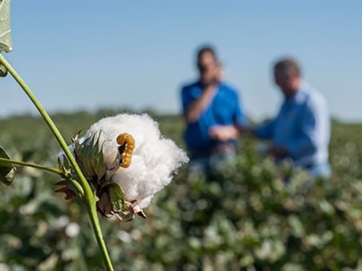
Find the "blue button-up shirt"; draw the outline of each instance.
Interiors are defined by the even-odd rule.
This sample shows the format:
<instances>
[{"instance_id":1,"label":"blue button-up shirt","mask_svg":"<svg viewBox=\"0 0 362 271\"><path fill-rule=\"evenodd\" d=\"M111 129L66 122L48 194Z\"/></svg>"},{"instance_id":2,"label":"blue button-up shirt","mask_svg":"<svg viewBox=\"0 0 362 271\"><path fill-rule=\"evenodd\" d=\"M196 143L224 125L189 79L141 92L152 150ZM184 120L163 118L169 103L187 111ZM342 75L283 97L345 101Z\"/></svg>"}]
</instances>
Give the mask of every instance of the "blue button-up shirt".
<instances>
[{"instance_id":1,"label":"blue button-up shirt","mask_svg":"<svg viewBox=\"0 0 362 271\"><path fill-rule=\"evenodd\" d=\"M259 138L271 140L277 146L285 148L294 162L296 166L311 166L321 164L328 163L328 148L330 136L330 119L327 104L322 95L306 83L302 83L300 88L293 97L283 102L279 112L275 118L266 124L256 128L255 131Z\"/></svg>"},{"instance_id":2,"label":"blue button-up shirt","mask_svg":"<svg viewBox=\"0 0 362 271\"><path fill-rule=\"evenodd\" d=\"M238 92L233 88L223 82L220 83L215 92L215 95L209 105L195 123L188 123L185 131L184 138L187 146L191 153L207 153L212 148L223 143L214 139L209 136L209 129L215 125L246 125L246 118L241 107L240 108L239 101ZM181 93L183 112L185 115L188 106L201 96L204 89L204 87L199 81L190 85L183 87Z\"/></svg>"}]
</instances>

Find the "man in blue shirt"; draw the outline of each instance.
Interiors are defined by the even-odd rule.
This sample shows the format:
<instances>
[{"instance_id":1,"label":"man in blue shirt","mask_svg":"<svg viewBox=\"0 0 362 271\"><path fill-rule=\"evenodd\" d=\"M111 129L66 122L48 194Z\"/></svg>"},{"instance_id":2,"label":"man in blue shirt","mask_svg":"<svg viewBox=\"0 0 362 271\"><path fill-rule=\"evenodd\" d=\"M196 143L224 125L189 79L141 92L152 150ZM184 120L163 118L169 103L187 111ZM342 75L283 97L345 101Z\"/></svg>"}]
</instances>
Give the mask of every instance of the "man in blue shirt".
<instances>
[{"instance_id":1,"label":"man in blue shirt","mask_svg":"<svg viewBox=\"0 0 362 271\"><path fill-rule=\"evenodd\" d=\"M198 51L197 58L197 66L199 74L199 79L195 82L189 85L183 87L181 92L183 113L187 123L184 139L188 148L191 158L189 168L191 173L195 172L208 173L219 166L223 164L223 162L233 160L235 156L235 145L238 134L237 126L244 126L246 123L246 119L242 109L240 108L238 94L236 90L223 82L221 66L212 47L203 47Z\"/></svg>"},{"instance_id":2,"label":"man in blue shirt","mask_svg":"<svg viewBox=\"0 0 362 271\"><path fill-rule=\"evenodd\" d=\"M277 116L269 122L254 129L254 134L261 139L271 140L273 144L267 151L268 154L274 157L279 161L285 158L291 158L295 166L301 167L307 169L312 176L324 177L328 177L330 173L330 167L328 161L328 148L330 137L330 117L326 101L321 94L301 79L299 66L295 60L291 59L282 59L275 64L274 69L275 84L279 87L284 97L284 101Z\"/></svg>"}]
</instances>

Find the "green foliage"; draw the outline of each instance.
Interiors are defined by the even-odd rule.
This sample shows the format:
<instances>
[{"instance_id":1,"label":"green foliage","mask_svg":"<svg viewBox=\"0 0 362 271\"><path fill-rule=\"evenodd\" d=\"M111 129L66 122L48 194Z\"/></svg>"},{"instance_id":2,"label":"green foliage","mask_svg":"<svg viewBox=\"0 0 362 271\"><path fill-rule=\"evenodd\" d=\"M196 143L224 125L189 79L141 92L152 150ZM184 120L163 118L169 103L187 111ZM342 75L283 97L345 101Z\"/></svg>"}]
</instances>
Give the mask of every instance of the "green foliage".
<instances>
[{"instance_id":1,"label":"green foliage","mask_svg":"<svg viewBox=\"0 0 362 271\"><path fill-rule=\"evenodd\" d=\"M146 210L147 219L137 218L129 223L120 222L116 219L101 219L104 236L116 270L272 270L359 270L362 266L361 234L362 230L362 168L362 143L359 138L362 131L362 125L351 125L334 123L331 145L331 157L333 176L328 180L320 179L314 180L301 170L292 171L288 163L277 169L271 160L258 156L254 140L248 140L241 143L237 164L223 169L215 174L211 180L185 178L185 168L178 173L172 183L158 195ZM11 187L0 185L0 267L7 266L12 270L102 270L102 260L86 212L76 199L66 201L54 192L53 182L58 181L56 176L30 169L19 169ZM48 132L41 119L23 116L0 120L0 126L5 133L0 133L0 142L14 159L54 166L59 148ZM57 114L54 119L68 140L82 128L86 128L101 117L118 113L114 110L89 114L83 111L76 114ZM163 133L182 145L183 120L177 116L155 116ZM285 184L285 175L289 175L289 185Z\"/></svg>"}]
</instances>

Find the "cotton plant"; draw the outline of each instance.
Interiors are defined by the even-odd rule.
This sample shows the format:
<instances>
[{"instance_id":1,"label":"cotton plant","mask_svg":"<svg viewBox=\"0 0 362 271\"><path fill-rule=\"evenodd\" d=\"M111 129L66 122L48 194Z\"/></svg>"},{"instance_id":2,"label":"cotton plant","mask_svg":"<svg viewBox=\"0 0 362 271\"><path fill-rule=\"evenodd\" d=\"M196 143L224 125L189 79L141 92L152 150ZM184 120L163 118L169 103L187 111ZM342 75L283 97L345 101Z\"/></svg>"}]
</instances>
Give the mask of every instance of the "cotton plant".
<instances>
[{"instance_id":1,"label":"cotton plant","mask_svg":"<svg viewBox=\"0 0 362 271\"><path fill-rule=\"evenodd\" d=\"M14 179L16 166L22 166L47 171L59 175L62 179L56 184L60 186L55 192L64 192L66 199L80 197L88 212L95 236L104 260L106 270L114 270L103 238L97 213L109 217L114 215L122 220L131 219L138 215L145 217L143 209L147 207L154 195L171 182L173 174L188 159L184 151L178 148L172 140L164 138L160 132L157 123L146 114L142 115L123 114L102 119L90 127L82 138L79 132L72 140L72 144L68 146L58 129L46 111L31 90L2 54L12 51L10 23L10 0L0 0L0 76L11 74L37 109L57 140L62 149L58 156L58 167L50 167L11 159L4 149L0 146L0 182L6 185L11 185Z\"/></svg>"},{"instance_id":2,"label":"cotton plant","mask_svg":"<svg viewBox=\"0 0 362 271\"><path fill-rule=\"evenodd\" d=\"M145 217L143 209L147 207L154 195L171 182L172 175L182 164L186 163L188 159L184 151L177 147L172 140L164 138L159 131L158 124L146 114L139 115L135 114L121 114L105 118L92 125L81 138L77 135L72 139L73 143L69 147L86 178L93 188L98 198L97 205L98 212L104 216L109 217L115 215L120 219L132 219L136 214ZM64 192L68 199L76 197L76 189L72 189L69 181L65 180L56 183L64 187L58 189L57 192ZM66 173L69 161L62 151L59 155L59 165Z\"/></svg>"}]
</instances>

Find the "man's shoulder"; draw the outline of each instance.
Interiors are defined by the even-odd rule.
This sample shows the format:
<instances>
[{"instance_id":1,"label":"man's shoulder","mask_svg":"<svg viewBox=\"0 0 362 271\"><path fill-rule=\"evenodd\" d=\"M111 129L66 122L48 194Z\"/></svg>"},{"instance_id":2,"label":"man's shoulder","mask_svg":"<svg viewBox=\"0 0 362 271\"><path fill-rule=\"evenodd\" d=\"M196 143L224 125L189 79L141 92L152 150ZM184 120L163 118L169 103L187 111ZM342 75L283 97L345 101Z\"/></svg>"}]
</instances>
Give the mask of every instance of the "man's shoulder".
<instances>
[{"instance_id":1,"label":"man's shoulder","mask_svg":"<svg viewBox=\"0 0 362 271\"><path fill-rule=\"evenodd\" d=\"M325 98L320 91L313 87L308 84L306 84L303 89L304 95L305 95L305 99L304 101L307 106L317 107L319 106L326 105L327 103Z\"/></svg>"}]
</instances>

